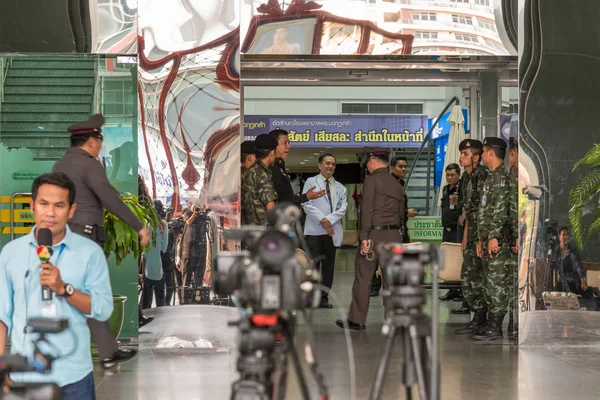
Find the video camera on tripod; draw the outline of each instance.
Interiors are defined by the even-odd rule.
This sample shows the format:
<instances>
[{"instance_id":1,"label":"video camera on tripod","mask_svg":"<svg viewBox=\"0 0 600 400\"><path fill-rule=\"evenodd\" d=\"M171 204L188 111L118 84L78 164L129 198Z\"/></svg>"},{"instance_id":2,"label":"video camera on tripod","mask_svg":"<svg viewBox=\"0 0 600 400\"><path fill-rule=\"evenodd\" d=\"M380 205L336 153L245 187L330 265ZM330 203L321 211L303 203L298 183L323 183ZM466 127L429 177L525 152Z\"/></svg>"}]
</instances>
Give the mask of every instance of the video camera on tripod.
<instances>
[{"instance_id":1,"label":"video camera on tripod","mask_svg":"<svg viewBox=\"0 0 600 400\"><path fill-rule=\"evenodd\" d=\"M1 390L4 388L6 379L10 373L30 372L45 373L50 371L55 357L51 355L44 353L40 350L40 343L48 343L44 335L50 334L54 334L62 332L68 328L68 320L37 318L33 318L28 320L27 328L33 333L37 333L40 335L38 339L34 341L34 352L31 360L24 356L14 354L0 357L0 400L17 400L21 399L34 400L58 400L62 399L62 389L53 383L29 383L22 385L11 385L9 393L5 393Z\"/></svg>"},{"instance_id":2,"label":"video camera on tripod","mask_svg":"<svg viewBox=\"0 0 600 400\"><path fill-rule=\"evenodd\" d=\"M238 327L239 356L236 367L241 376L232 386L231 400L244 400L283 399L286 393L287 375L287 355L290 354L304 399L309 399L309 393L294 345L295 312L317 307L320 301L319 274L310 261L297 247L304 242L299 221L300 209L291 203L282 203L267 212L268 227L245 227L225 232L225 238L231 240L241 240L248 250L238 252L220 252L213 263L213 289L218 296L231 296L241 313L240 320L229 324ZM317 371L316 358L312 357L309 362L323 399L328 399L327 392L322 375ZM310 323L305 328L310 331Z\"/></svg>"},{"instance_id":3,"label":"video camera on tripod","mask_svg":"<svg viewBox=\"0 0 600 400\"><path fill-rule=\"evenodd\" d=\"M383 274L387 277L388 288L383 295L390 298L390 306L382 332L384 337L382 351L369 399L380 400L394 342L397 338L403 346L404 360L402 377L407 399L412 399L412 387L418 385L420 400L439 400L439 367L437 322L438 312L438 284L439 256L437 250L430 245L405 245L398 243L384 243L377 247ZM422 311L426 302L426 293L423 285L427 266L433 266L432 320Z\"/></svg>"}]
</instances>

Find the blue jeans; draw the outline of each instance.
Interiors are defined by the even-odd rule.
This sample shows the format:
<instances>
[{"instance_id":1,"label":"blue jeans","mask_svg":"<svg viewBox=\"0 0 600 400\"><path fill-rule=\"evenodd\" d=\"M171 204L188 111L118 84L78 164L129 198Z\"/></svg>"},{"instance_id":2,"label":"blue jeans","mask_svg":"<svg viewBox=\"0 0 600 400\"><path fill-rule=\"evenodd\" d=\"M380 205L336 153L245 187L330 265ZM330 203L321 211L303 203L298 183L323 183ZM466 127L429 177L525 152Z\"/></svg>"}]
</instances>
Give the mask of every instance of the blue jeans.
<instances>
[{"instance_id":1,"label":"blue jeans","mask_svg":"<svg viewBox=\"0 0 600 400\"><path fill-rule=\"evenodd\" d=\"M63 400L95 400L96 398L94 381L92 372L84 378L79 381L62 387L63 393Z\"/></svg>"}]
</instances>

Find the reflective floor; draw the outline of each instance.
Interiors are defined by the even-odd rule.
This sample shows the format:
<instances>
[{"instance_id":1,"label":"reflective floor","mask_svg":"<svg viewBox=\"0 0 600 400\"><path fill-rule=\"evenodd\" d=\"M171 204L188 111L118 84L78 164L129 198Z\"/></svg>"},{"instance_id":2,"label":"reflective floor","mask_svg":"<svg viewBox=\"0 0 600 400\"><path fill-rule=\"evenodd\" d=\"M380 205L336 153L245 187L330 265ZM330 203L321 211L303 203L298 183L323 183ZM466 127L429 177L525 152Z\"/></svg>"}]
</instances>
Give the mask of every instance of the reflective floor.
<instances>
[{"instance_id":1,"label":"reflective floor","mask_svg":"<svg viewBox=\"0 0 600 400\"><path fill-rule=\"evenodd\" d=\"M236 310L226 307L202 306L177 306L146 310L146 315L155 315L156 319L140 330L139 341L140 353L136 358L121 365L117 370L105 372L98 368L95 372L98 399L228 399L231 392L231 382L237 380L235 330L227 326L227 321L236 319ZM484 344L474 342L467 337L454 335L453 330L467 322L468 316L450 314L450 310L461 303L443 302L440 311L441 379L441 398L445 400L506 399L526 398L517 396L517 347L506 339L503 343ZM329 389L331 399L351 399L351 382L347 348L343 331L333 324L340 316L336 309L314 311L313 322L317 345L315 351ZM381 341L381 328L383 317L381 298L372 298L365 332L351 332L356 366L356 399L367 399L375 372ZM344 250L338 254L334 291L339 295L343 311L347 311L353 279L353 251ZM406 399L401 375L402 346L398 343L395 347L385 385L383 399ZM287 399L301 399L296 378L290 366ZM297 348L302 349L306 339L306 328L302 322L298 329ZM312 398L316 398L316 386L308 368L303 360L304 373L313 393Z\"/></svg>"}]
</instances>

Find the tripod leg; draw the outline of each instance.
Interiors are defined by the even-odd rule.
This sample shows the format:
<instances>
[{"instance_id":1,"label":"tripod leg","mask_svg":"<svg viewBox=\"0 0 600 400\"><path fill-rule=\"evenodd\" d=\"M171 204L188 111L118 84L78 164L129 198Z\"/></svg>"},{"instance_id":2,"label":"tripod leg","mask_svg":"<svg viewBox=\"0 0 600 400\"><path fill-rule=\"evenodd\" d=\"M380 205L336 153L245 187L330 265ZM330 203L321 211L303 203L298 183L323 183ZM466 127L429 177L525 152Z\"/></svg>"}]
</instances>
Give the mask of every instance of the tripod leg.
<instances>
[{"instance_id":1,"label":"tripod leg","mask_svg":"<svg viewBox=\"0 0 600 400\"><path fill-rule=\"evenodd\" d=\"M404 361L402 375L403 373L403 383L405 387L406 397L407 400L412 400L412 389L416 382L415 373L414 357L412 347L411 341L410 337L406 328L402 327L401 330L403 338L403 343Z\"/></svg>"},{"instance_id":2,"label":"tripod leg","mask_svg":"<svg viewBox=\"0 0 600 400\"><path fill-rule=\"evenodd\" d=\"M420 398L422 400L427 400L424 373L423 366L422 357L420 349L420 344L417 332L417 329L415 325L410 325L409 329L410 339L411 340L415 366L417 376L417 380L419 388Z\"/></svg>"},{"instance_id":3,"label":"tripod leg","mask_svg":"<svg viewBox=\"0 0 600 400\"><path fill-rule=\"evenodd\" d=\"M300 361L298 355L294 346L293 342L291 342L291 338L288 338L289 342L288 343L288 349L291 355L293 364L297 375L298 381L302 395L305 400L309 400L310 396L304 375L302 371Z\"/></svg>"},{"instance_id":4,"label":"tripod leg","mask_svg":"<svg viewBox=\"0 0 600 400\"><path fill-rule=\"evenodd\" d=\"M372 400L379 400L381 396L382 387L385 379L385 375L387 371L393 345L395 339L395 335L397 327L392 324L388 326L389 328L388 336L385 341L384 344L382 356L379 362L373 384L371 388L369 399Z\"/></svg>"}]
</instances>

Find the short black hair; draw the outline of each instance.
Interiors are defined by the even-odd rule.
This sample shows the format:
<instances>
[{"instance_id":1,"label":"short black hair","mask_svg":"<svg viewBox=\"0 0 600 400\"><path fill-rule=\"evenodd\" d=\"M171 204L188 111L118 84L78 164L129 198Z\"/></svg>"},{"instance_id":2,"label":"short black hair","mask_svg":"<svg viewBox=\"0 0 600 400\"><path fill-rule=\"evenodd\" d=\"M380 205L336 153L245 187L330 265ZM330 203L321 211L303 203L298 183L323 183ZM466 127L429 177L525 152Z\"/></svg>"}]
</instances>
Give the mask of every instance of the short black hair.
<instances>
[{"instance_id":1,"label":"short black hair","mask_svg":"<svg viewBox=\"0 0 600 400\"><path fill-rule=\"evenodd\" d=\"M502 160L504 160L506 155L506 150L507 149L496 146L484 146L484 148L487 148L492 150L496 156L497 157Z\"/></svg>"},{"instance_id":2,"label":"short black hair","mask_svg":"<svg viewBox=\"0 0 600 400\"><path fill-rule=\"evenodd\" d=\"M394 156L391 161L390 164L395 167L395 166L399 160L403 160L404 161L408 164L408 160L407 157L403 156Z\"/></svg>"},{"instance_id":3,"label":"short black hair","mask_svg":"<svg viewBox=\"0 0 600 400\"><path fill-rule=\"evenodd\" d=\"M257 159L260 160L262 160L266 158L270 155L270 153L275 151L275 149L271 149L273 150L256 150L255 154Z\"/></svg>"},{"instance_id":4,"label":"short black hair","mask_svg":"<svg viewBox=\"0 0 600 400\"><path fill-rule=\"evenodd\" d=\"M318 160L318 163L322 163L325 157L332 157L336 162L336 159L334 155L330 153L325 153L321 155Z\"/></svg>"},{"instance_id":5,"label":"short black hair","mask_svg":"<svg viewBox=\"0 0 600 400\"><path fill-rule=\"evenodd\" d=\"M60 187L68 190L68 199L69 207L75 203L75 199L76 193L75 186L73 182L66 174L62 173L48 173L39 176L34 179L31 190L33 202L37 197L39 189L42 185L46 184Z\"/></svg>"},{"instance_id":6,"label":"short black hair","mask_svg":"<svg viewBox=\"0 0 600 400\"><path fill-rule=\"evenodd\" d=\"M567 231L567 235L569 232L569 231L568 227L564 226L563 226L559 228L558 233L560 234L563 230Z\"/></svg>"},{"instance_id":7,"label":"short black hair","mask_svg":"<svg viewBox=\"0 0 600 400\"><path fill-rule=\"evenodd\" d=\"M454 170L456 171L459 176L460 174L460 167L459 165L455 163L451 163L446 167L445 171Z\"/></svg>"},{"instance_id":8,"label":"short black hair","mask_svg":"<svg viewBox=\"0 0 600 400\"><path fill-rule=\"evenodd\" d=\"M278 141L280 136L287 136L289 135L288 131L278 128L276 128L268 133L269 135L273 137Z\"/></svg>"},{"instance_id":9,"label":"short black hair","mask_svg":"<svg viewBox=\"0 0 600 400\"><path fill-rule=\"evenodd\" d=\"M96 133L91 132L93 133L80 134L76 135L72 135L70 139L71 141L71 146L74 147L82 147L88 140L89 139L93 137L98 138L102 138L102 136Z\"/></svg>"}]
</instances>

